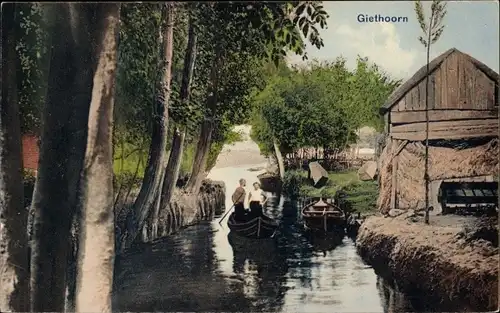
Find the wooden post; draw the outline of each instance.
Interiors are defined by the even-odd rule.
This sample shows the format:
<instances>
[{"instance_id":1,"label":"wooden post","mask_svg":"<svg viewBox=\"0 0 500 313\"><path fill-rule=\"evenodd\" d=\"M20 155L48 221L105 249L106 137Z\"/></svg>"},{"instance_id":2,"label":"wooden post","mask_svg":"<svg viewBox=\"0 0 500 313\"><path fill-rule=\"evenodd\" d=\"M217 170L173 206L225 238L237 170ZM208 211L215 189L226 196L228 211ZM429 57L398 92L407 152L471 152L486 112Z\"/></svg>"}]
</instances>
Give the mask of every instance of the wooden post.
<instances>
[{"instance_id":1,"label":"wooden post","mask_svg":"<svg viewBox=\"0 0 500 313\"><path fill-rule=\"evenodd\" d=\"M392 169L391 190L391 198L390 205L391 209L395 209L396 208L397 186L397 177L398 163L398 159L397 150L395 150L395 147L397 147L399 142L398 140L395 140L392 149L393 149L392 162Z\"/></svg>"}]
</instances>

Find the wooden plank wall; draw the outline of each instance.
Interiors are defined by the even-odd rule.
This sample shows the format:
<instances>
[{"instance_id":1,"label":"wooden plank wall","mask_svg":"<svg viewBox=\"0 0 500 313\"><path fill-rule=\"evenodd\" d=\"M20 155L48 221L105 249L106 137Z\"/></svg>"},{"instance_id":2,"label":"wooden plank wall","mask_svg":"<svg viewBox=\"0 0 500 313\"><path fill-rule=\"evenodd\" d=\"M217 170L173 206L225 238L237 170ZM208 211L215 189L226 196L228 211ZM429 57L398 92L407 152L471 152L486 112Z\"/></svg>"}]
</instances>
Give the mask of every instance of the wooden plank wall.
<instances>
[{"instance_id":1,"label":"wooden plank wall","mask_svg":"<svg viewBox=\"0 0 500 313\"><path fill-rule=\"evenodd\" d=\"M472 63L467 56L458 52L454 52L429 76L428 110L494 110L497 103L495 83ZM419 84L409 91L397 104L392 107L391 112L398 112L421 111L425 110L425 88L426 80L424 79Z\"/></svg>"}]
</instances>

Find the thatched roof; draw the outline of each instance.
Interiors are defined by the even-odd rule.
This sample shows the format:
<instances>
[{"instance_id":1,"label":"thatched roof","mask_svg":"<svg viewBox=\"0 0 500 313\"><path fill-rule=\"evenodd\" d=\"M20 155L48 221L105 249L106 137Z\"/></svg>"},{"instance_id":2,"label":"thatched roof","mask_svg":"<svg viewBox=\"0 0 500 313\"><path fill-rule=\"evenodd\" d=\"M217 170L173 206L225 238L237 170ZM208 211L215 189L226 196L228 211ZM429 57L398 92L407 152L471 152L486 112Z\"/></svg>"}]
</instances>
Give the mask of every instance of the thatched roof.
<instances>
[{"instance_id":1,"label":"thatched roof","mask_svg":"<svg viewBox=\"0 0 500 313\"><path fill-rule=\"evenodd\" d=\"M424 65L408 80L392 93L384 104L380 109L380 114L384 114L394 105L406 95L406 93L420 83L426 76L427 70L426 65ZM483 63L467 54L464 53L455 48L451 48L439 56L432 60L429 64L429 75L435 70L453 53L459 53L466 57L467 59L492 80L495 81L497 86L499 81L499 74Z\"/></svg>"}]
</instances>

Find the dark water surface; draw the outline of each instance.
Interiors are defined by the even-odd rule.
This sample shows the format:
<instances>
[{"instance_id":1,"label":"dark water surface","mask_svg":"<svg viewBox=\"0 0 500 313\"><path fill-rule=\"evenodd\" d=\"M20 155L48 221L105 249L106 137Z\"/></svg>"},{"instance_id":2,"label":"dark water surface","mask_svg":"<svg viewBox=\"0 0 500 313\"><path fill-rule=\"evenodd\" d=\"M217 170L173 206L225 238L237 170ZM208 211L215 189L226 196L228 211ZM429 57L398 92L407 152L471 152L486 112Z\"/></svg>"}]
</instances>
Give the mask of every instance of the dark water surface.
<instances>
[{"instance_id":1,"label":"dark water surface","mask_svg":"<svg viewBox=\"0 0 500 313\"><path fill-rule=\"evenodd\" d=\"M177 234L150 244L144 244L129 251L117 260L115 272L114 311L217 311L312 312L408 312L412 310L402 295L394 291L366 265L356 253L354 242L348 238L311 238L302 233L297 208L291 205L279 206L276 202L273 209L267 209L267 214L278 218L282 223L275 239L254 241L230 234L225 220L220 227L217 220L190 227Z\"/></svg>"}]
</instances>

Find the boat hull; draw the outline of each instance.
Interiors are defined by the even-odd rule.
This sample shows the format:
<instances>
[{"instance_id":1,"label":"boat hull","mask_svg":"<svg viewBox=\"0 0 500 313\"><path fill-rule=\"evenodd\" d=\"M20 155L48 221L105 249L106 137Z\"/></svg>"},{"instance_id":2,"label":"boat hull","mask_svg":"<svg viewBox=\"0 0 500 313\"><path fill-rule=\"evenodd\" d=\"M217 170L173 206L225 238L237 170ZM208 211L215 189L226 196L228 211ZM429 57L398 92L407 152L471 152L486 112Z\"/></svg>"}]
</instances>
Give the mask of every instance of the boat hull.
<instances>
[{"instance_id":1,"label":"boat hull","mask_svg":"<svg viewBox=\"0 0 500 313\"><path fill-rule=\"evenodd\" d=\"M329 209L332 211L315 211L311 209L314 204L309 204L304 207L301 212L302 219L304 223L304 227L308 230L312 231L329 232L345 232L346 221L345 214L339 209L333 205L329 204Z\"/></svg>"},{"instance_id":2,"label":"boat hull","mask_svg":"<svg viewBox=\"0 0 500 313\"><path fill-rule=\"evenodd\" d=\"M276 248L276 238L263 238L258 240L241 236L235 232L231 231L228 235L228 241L232 248L233 248L233 252L241 254L248 254L253 257L259 254L270 255L275 252ZM258 244L255 243L258 242Z\"/></svg>"},{"instance_id":3,"label":"boat hull","mask_svg":"<svg viewBox=\"0 0 500 313\"><path fill-rule=\"evenodd\" d=\"M306 228L314 231L331 232L345 232L345 219L337 217L330 217L327 215L324 216L320 217L303 216L304 224Z\"/></svg>"},{"instance_id":4,"label":"boat hull","mask_svg":"<svg viewBox=\"0 0 500 313\"><path fill-rule=\"evenodd\" d=\"M265 217L257 217L250 220L244 222L236 221L234 211L230 216L228 220L228 226L231 231L243 237L254 239L261 239L270 238L274 236L276 231L278 227L278 223L272 219Z\"/></svg>"}]
</instances>

